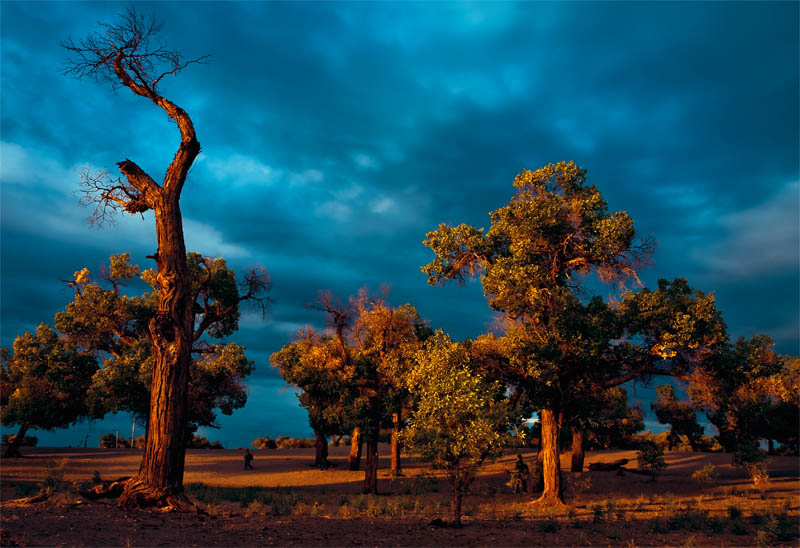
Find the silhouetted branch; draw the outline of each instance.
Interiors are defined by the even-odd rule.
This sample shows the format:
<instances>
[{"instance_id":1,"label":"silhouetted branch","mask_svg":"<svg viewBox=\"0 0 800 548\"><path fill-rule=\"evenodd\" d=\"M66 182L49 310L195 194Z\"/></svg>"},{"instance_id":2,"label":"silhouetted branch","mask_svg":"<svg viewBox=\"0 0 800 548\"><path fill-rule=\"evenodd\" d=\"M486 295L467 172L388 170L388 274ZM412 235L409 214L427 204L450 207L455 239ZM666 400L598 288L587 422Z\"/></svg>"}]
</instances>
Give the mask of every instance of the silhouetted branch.
<instances>
[{"instance_id":1,"label":"silhouetted branch","mask_svg":"<svg viewBox=\"0 0 800 548\"><path fill-rule=\"evenodd\" d=\"M61 45L72 54L65 64L63 72L79 79L88 77L107 82L115 88L121 84L131 87L127 82L121 81L115 65L115 60L138 90L133 90L138 94L153 98L157 95L157 85L165 76L176 74L191 64L207 62L208 55L189 60L184 59L178 51L168 49L157 39L163 27L153 18L147 20L130 7L121 17L121 22L114 25L100 24L101 30L76 42L71 37Z\"/></svg>"},{"instance_id":2,"label":"silhouetted branch","mask_svg":"<svg viewBox=\"0 0 800 548\"><path fill-rule=\"evenodd\" d=\"M244 276L242 282L240 282L240 287L244 294L240 295L239 302L247 301L250 305L259 309L261 313L262 319L266 317L269 305L273 303L272 299L265 294L270 291L272 284L272 280L266 268L262 266L258 267L252 267Z\"/></svg>"},{"instance_id":3,"label":"silhouetted branch","mask_svg":"<svg viewBox=\"0 0 800 548\"><path fill-rule=\"evenodd\" d=\"M132 214L146 212L151 207L145 202L143 194L131 184L121 178L114 178L106 170L93 171L89 168L84 168L80 175L79 203L85 207L94 207L93 211L87 219L90 225L96 225L101 226L107 222L115 225L114 215L121 210Z\"/></svg>"}]
</instances>

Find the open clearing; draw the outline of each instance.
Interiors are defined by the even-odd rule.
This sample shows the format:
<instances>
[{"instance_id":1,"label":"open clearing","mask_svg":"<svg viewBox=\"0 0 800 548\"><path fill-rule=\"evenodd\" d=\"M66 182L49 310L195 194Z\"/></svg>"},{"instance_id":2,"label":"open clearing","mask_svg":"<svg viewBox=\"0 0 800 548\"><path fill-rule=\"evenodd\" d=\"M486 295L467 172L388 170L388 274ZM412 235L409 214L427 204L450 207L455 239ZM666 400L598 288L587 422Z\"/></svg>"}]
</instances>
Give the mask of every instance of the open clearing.
<instances>
[{"instance_id":1,"label":"open clearing","mask_svg":"<svg viewBox=\"0 0 800 548\"><path fill-rule=\"evenodd\" d=\"M253 450L255 470L243 470L243 450L188 450L184 484L203 512L196 514L166 514L156 511L117 510L112 501L91 502L80 498L75 490L89 486L96 471L105 481L136 473L142 450L108 449L23 448L23 459L2 459L0 470L2 507L2 546L375 546L755 546L761 544L796 547L800 512L800 460L796 457L769 457L769 484L757 490L743 473L730 466L730 454L670 452L665 455L669 466L654 483L643 475L590 472L575 476L567 471L567 506L560 510L541 510L531 505L531 495L513 494L506 483L516 451L485 467L464 502L464 528L457 529L428 525L435 518L449 519L450 486L431 468L406 457L403 462L403 477L389 477L387 457L380 460L378 497L360 495L363 472L346 471L347 447L331 447L332 468L323 472L312 467L314 449ZM32 494L49 472L51 478L63 474L61 490L47 501L25 506L7 501ZM636 451L603 451L587 453L586 463L627 458L629 469L635 467ZM714 486L703 487L690 480L691 473L711 462L721 476ZM568 471L570 453L562 454L562 467ZM534 450L521 451L527 461L535 458ZM388 455L388 448L381 446L381 455Z\"/></svg>"}]
</instances>

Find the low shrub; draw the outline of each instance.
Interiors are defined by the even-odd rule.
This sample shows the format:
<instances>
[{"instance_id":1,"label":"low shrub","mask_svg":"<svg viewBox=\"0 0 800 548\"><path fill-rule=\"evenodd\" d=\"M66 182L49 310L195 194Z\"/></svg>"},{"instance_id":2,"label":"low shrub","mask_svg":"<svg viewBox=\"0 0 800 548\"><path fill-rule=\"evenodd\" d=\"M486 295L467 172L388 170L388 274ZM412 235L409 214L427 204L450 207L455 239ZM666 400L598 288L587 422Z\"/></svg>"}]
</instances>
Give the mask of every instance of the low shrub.
<instances>
[{"instance_id":1,"label":"low shrub","mask_svg":"<svg viewBox=\"0 0 800 548\"><path fill-rule=\"evenodd\" d=\"M704 487L707 487L715 485L719 477L719 475L714 465L709 463L692 473L691 479Z\"/></svg>"}]
</instances>

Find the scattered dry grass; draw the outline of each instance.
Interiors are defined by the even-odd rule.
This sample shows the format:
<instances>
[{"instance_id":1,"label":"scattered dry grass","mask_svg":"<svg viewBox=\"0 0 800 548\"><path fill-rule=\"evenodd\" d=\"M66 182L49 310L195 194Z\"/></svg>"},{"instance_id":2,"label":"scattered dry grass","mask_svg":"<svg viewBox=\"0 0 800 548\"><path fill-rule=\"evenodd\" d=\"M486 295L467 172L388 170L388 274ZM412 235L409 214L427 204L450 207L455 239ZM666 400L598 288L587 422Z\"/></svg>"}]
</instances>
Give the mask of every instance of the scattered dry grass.
<instances>
[{"instance_id":1,"label":"scattered dry grass","mask_svg":"<svg viewBox=\"0 0 800 548\"><path fill-rule=\"evenodd\" d=\"M89 484L97 472L105 480L134 474L138 468L141 450L28 448L27 458L2 460L0 492L3 501L36 493L43 484L62 494L36 505L3 508L3 545L202 545L344 545L367 544L396 545L618 546L797 545L800 505L797 457L773 457L768 461L769 481L756 486L743 472L730 466L729 454L667 453L668 467L654 484L647 476L596 472L574 475L566 471L566 507L555 510L532 506L530 495L514 495L506 484L515 457L512 453L485 468L464 501L463 516L466 527L457 531L428 526L434 518L449 519L449 487L438 472L412 459L405 459L402 477L391 477L382 458L379 479L380 496L372 497L360 494L363 472L346 471L347 447L331 448L332 469L321 471L313 468L313 449L255 450L254 471L243 470L242 450L189 450L184 484L206 515L163 515L150 512L126 512L104 503L76 503L74 491ZM605 451L588 454L587 463L625 458L635 461L634 451ZM692 481L692 473L712 463L718 476L713 482ZM565 454L561 463L567 471L569 454ZM534 452L522 452L526 459L534 459Z\"/></svg>"}]
</instances>

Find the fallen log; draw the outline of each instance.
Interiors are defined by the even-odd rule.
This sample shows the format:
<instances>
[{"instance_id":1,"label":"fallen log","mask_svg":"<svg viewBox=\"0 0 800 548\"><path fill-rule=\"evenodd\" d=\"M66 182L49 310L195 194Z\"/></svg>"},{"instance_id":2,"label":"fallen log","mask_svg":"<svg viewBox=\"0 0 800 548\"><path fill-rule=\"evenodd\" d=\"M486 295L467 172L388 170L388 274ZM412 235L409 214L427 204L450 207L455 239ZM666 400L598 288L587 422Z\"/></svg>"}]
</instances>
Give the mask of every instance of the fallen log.
<instances>
[{"instance_id":1,"label":"fallen log","mask_svg":"<svg viewBox=\"0 0 800 548\"><path fill-rule=\"evenodd\" d=\"M590 471L615 471L623 467L630 461L627 459L621 459L611 462L598 462L592 463L588 466Z\"/></svg>"}]
</instances>

